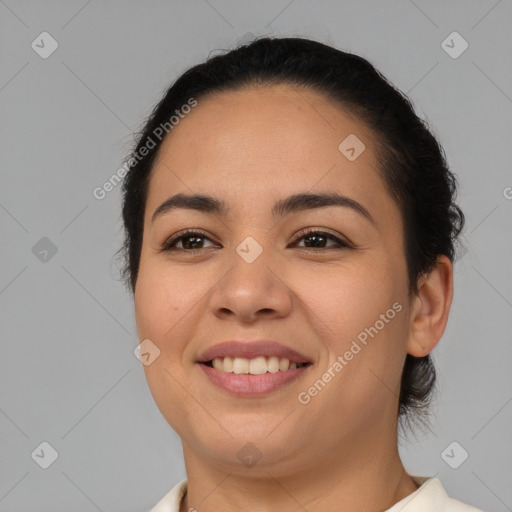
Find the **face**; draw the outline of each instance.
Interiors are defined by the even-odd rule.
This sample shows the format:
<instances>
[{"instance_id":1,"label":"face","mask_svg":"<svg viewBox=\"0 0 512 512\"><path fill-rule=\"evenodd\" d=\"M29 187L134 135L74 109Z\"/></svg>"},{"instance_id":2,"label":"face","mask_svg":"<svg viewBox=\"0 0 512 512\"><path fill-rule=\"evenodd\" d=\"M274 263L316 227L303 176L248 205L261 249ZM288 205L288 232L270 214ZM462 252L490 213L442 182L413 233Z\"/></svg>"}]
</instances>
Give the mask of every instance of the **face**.
<instances>
[{"instance_id":1,"label":"face","mask_svg":"<svg viewBox=\"0 0 512 512\"><path fill-rule=\"evenodd\" d=\"M239 472L271 469L275 475L326 463L356 450L367 450L384 435L394 435L401 371L407 351L410 307L407 296L407 277L401 214L379 175L373 135L361 122L317 92L280 85L216 94L198 100L198 104L171 132L160 149L149 183L139 272L135 293L135 309L139 341L149 339L160 351L160 355L144 368L150 390L161 413L182 439L185 456L200 458L225 470ZM293 379L262 393L245 396L226 389L213 382L198 360L207 349L229 340L248 342L265 339L274 341L299 353L310 364L299 370ZM226 212L185 207L171 208L152 219L155 210L172 195L210 195L227 205ZM272 210L275 204L297 194L338 194L358 203L362 208L333 204L316 208L296 202L294 207ZM251 470L239 455L256 448L261 461ZM339 146L352 133L364 144L364 151L351 139Z\"/></svg>"}]
</instances>

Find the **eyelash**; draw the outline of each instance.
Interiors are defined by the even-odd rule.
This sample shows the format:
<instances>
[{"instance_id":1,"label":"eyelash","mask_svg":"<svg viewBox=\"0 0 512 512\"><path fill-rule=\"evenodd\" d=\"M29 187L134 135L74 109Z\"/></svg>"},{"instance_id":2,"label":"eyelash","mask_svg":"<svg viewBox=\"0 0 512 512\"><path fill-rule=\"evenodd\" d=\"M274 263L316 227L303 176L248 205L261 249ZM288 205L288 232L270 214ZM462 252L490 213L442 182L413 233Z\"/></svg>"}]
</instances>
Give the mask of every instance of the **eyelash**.
<instances>
[{"instance_id":1,"label":"eyelash","mask_svg":"<svg viewBox=\"0 0 512 512\"><path fill-rule=\"evenodd\" d=\"M351 247L348 243L328 232L310 228L304 230L299 234L294 243L298 242L304 238L314 235L320 235L334 241L338 244L338 247L326 247L317 249L313 248L301 248L307 251L319 252L317 251L325 251L334 249L339 250L346 249ZM197 252L208 248L192 249L186 249L173 247L173 245L183 239L190 238L197 234L201 238L203 238L212 241L206 234L200 231L189 229L191 230L185 230L164 242L160 252L169 252L173 251L188 252Z\"/></svg>"}]
</instances>

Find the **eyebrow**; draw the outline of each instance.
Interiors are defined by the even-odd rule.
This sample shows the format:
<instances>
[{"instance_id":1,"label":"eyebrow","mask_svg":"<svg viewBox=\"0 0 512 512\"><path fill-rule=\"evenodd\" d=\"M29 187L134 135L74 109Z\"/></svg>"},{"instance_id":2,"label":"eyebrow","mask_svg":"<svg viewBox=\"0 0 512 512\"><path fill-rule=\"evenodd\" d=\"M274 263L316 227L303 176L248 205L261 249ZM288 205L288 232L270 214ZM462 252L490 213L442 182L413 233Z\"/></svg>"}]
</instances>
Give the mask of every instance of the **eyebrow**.
<instances>
[{"instance_id":1,"label":"eyebrow","mask_svg":"<svg viewBox=\"0 0 512 512\"><path fill-rule=\"evenodd\" d=\"M368 220L372 224L376 226L375 221L367 209L358 202L348 197L335 192L327 193L301 193L295 194L283 199L277 200L271 211L273 217L281 218L296 212L334 206L350 208L355 211ZM157 217L174 210L179 209L189 209L209 214L227 217L231 209L225 201L209 195L199 194L193 194L189 195L180 193L170 197L161 204L154 212L150 221L153 223Z\"/></svg>"}]
</instances>

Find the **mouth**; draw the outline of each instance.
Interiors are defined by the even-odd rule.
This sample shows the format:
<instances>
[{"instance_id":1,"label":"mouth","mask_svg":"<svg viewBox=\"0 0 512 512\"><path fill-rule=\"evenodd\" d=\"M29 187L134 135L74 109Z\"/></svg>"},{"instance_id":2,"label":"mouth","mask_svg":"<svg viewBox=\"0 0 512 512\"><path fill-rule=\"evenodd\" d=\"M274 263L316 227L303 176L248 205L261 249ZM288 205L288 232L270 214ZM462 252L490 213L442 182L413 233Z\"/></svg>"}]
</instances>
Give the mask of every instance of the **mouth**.
<instances>
[{"instance_id":1,"label":"mouth","mask_svg":"<svg viewBox=\"0 0 512 512\"><path fill-rule=\"evenodd\" d=\"M272 392L287 386L301 378L308 371L308 367L313 366L313 362L296 350L271 340L240 341L236 340L223 342L212 346L202 353L196 360L196 364L214 387L233 396L248 398L265 396Z\"/></svg>"},{"instance_id":2,"label":"mouth","mask_svg":"<svg viewBox=\"0 0 512 512\"><path fill-rule=\"evenodd\" d=\"M287 358L275 356L259 356L254 358L234 357L219 357L200 363L211 368L218 370L225 373L255 375L262 375L266 373L272 373L285 372L302 368L313 364L307 361L301 362L291 361Z\"/></svg>"}]
</instances>

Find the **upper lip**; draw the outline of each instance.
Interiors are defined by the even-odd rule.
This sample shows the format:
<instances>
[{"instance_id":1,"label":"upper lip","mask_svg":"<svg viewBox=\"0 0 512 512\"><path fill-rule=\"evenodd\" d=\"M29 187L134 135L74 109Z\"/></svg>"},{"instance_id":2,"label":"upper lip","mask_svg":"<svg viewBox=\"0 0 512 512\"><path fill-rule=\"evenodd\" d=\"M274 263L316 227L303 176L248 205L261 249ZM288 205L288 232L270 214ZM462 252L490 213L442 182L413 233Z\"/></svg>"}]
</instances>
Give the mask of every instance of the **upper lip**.
<instances>
[{"instance_id":1,"label":"upper lip","mask_svg":"<svg viewBox=\"0 0 512 512\"><path fill-rule=\"evenodd\" d=\"M260 356L276 356L280 358L286 358L295 363L311 363L309 359L295 350L270 340L258 340L256 341L228 341L217 344L205 350L199 357L197 362L204 363L212 360L216 358L233 357L238 357L251 359Z\"/></svg>"}]
</instances>

